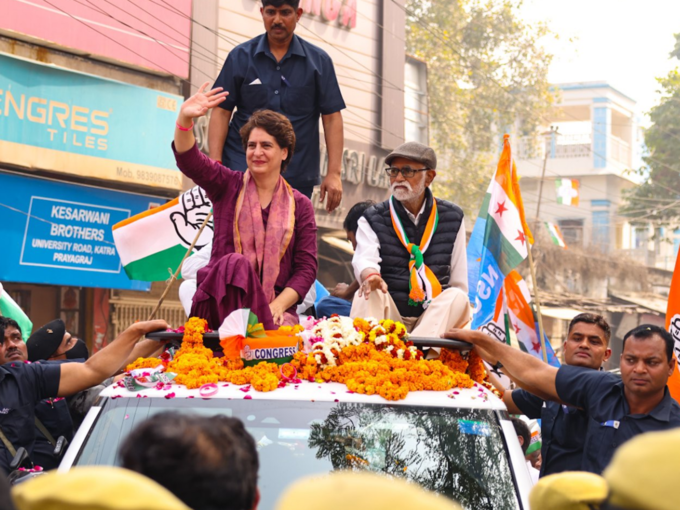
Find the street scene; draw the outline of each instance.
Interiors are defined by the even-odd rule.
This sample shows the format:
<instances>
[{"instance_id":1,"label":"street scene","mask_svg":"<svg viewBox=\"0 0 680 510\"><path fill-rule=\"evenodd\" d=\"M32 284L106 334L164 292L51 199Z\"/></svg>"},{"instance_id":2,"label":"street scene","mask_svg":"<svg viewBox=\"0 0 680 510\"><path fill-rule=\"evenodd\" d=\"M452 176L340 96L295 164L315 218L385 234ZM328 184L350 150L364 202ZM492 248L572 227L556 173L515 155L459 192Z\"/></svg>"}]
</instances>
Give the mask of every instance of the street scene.
<instances>
[{"instance_id":1,"label":"street scene","mask_svg":"<svg viewBox=\"0 0 680 510\"><path fill-rule=\"evenodd\" d=\"M524 0L0 0L0 222L5 241L0 260L0 510L257 510L379 509L487 510L669 510L678 508L671 486L680 466L680 32L680 6L666 0L556 3Z\"/></svg>"}]
</instances>

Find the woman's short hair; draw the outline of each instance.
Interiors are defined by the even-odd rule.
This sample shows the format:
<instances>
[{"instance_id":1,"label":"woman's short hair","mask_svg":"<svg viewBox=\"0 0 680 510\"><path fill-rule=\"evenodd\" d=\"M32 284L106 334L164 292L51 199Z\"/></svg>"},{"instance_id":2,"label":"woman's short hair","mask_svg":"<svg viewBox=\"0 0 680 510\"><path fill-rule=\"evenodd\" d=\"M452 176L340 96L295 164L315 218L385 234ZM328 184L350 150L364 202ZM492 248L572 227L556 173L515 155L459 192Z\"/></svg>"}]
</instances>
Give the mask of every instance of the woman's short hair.
<instances>
[{"instance_id":1,"label":"woman's short hair","mask_svg":"<svg viewBox=\"0 0 680 510\"><path fill-rule=\"evenodd\" d=\"M244 151L247 151L248 142L251 133L254 128L260 128L274 138L281 149L288 149L288 153L287 157L281 164L281 173L283 173L292 159L295 147L296 137L291 123L287 117L271 110L257 110L249 119L240 131Z\"/></svg>"}]
</instances>

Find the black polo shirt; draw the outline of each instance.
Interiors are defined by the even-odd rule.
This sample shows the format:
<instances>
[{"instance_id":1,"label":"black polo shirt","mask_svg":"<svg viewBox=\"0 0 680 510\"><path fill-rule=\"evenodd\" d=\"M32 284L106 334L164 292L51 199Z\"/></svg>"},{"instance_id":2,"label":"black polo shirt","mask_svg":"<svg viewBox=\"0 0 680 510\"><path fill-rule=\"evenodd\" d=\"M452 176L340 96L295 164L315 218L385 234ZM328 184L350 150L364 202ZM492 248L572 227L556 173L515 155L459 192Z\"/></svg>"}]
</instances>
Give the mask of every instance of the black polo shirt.
<instances>
[{"instance_id":1,"label":"black polo shirt","mask_svg":"<svg viewBox=\"0 0 680 510\"><path fill-rule=\"evenodd\" d=\"M219 106L233 112L223 152L223 164L232 170L246 171L247 165L239 131L255 110L268 109L284 114L292 123L296 137L294 155L284 175L292 187L306 187L318 184L320 179L319 117L340 111L345 108L332 61L326 52L293 34L287 54L278 63L270 51L266 33L237 46L231 50L214 85L229 92L229 96Z\"/></svg>"},{"instance_id":2,"label":"black polo shirt","mask_svg":"<svg viewBox=\"0 0 680 510\"><path fill-rule=\"evenodd\" d=\"M23 445L31 455L35 439L35 428L34 421L36 405L43 399L57 396L61 374L59 365L35 364L29 364L21 362L12 362L0 366L0 427L9 441L16 449ZM7 473L12 456L2 442L0 442L0 467Z\"/></svg>"},{"instance_id":3,"label":"black polo shirt","mask_svg":"<svg viewBox=\"0 0 680 510\"><path fill-rule=\"evenodd\" d=\"M579 409L554 402L546 401L524 390L519 389L511 392L513 401L523 414L532 419L541 419L541 425L542 445L541 449L542 461L540 477L565 471L577 471L581 469L584 445L587 433L588 421L587 415Z\"/></svg>"},{"instance_id":4,"label":"black polo shirt","mask_svg":"<svg viewBox=\"0 0 680 510\"><path fill-rule=\"evenodd\" d=\"M572 366L562 366L557 372L556 387L559 398L566 403L582 408L589 418L581 470L600 474L609 463L616 449L628 440L641 433L652 431L662 431L680 426L680 405L671 397L667 387L661 402L648 414L629 415L629 407L624 394L624 386L622 380L613 374Z\"/></svg>"}]
</instances>

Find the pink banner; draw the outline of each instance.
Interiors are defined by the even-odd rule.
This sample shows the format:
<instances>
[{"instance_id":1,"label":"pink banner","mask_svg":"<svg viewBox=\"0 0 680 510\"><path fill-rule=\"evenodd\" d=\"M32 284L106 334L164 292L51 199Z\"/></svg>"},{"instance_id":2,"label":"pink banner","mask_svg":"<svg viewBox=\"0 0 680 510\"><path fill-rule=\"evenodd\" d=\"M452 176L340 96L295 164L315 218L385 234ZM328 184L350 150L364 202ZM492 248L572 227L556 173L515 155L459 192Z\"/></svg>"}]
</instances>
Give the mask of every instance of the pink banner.
<instances>
[{"instance_id":1,"label":"pink banner","mask_svg":"<svg viewBox=\"0 0 680 510\"><path fill-rule=\"evenodd\" d=\"M189 75L189 52L191 29L191 0L88 0L84 1L68 0L0 0L0 28L19 38L33 38L48 42L79 54L85 53L95 58L112 60L185 78Z\"/></svg>"}]
</instances>

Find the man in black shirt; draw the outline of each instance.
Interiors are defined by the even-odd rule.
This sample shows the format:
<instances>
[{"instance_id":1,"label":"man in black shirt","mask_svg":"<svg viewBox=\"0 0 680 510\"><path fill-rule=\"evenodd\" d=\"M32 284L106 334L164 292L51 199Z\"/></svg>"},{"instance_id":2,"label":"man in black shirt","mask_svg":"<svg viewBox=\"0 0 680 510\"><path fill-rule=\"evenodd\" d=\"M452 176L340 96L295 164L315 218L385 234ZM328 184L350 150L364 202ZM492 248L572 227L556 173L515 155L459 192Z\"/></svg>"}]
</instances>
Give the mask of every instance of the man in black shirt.
<instances>
[{"instance_id":1,"label":"man in black shirt","mask_svg":"<svg viewBox=\"0 0 680 510\"><path fill-rule=\"evenodd\" d=\"M522 389L507 391L502 396L510 414L523 414L532 419L541 419L542 446L541 451L542 461L540 477L564 471L576 471L581 469L584 444L587 431L588 417L582 410L555 402L547 401ZM609 325L602 316L588 313L582 313L573 318L569 326L567 337L563 345L565 363L569 365L598 370L611 355L609 344L611 333Z\"/></svg>"},{"instance_id":2,"label":"man in black shirt","mask_svg":"<svg viewBox=\"0 0 680 510\"><path fill-rule=\"evenodd\" d=\"M627 333L624 338L621 359L621 378L607 372L601 372L581 367L564 365L558 369L548 365L530 355L517 350L478 331L452 329L444 337L472 342L478 353L493 366L501 363L505 370L521 387L545 399L581 408L588 417L588 423L581 470L600 474L610 461L617 447L636 435L649 431L659 431L680 427L680 405L671 397L666 384L674 369L672 354L674 341L671 335L665 329L652 325L641 325Z\"/></svg>"},{"instance_id":3,"label":"man in black shirt","mask_svg":"<svg viewBox=\"0 0 680 510\"><path fill-rule=\"evenodd\" d=\"M109 345L91 357L84 363L71 363L55 364L29 363L25 361L25 349L18 324L11 319L0 318L0 359L7 362L0 367L0 468L7 472L15 451L20 447L24 447L31 455L35 439L35 427L34 422L36 405L44 399L67 396L96 385L117 372L129 358L139 338L152 331L167 329L168 325L164 320L158 320L135 323L124 331Z\"/></svg>"}]
</instances>

